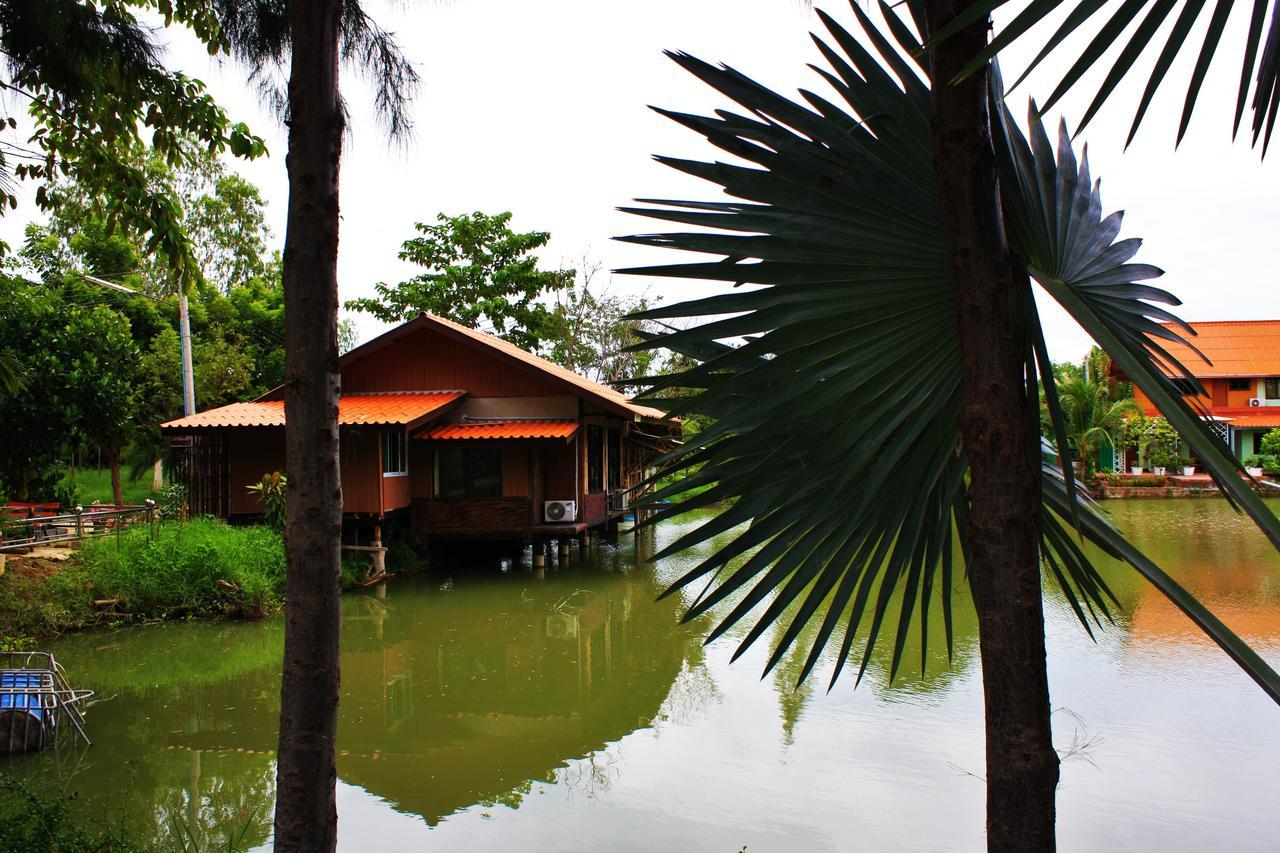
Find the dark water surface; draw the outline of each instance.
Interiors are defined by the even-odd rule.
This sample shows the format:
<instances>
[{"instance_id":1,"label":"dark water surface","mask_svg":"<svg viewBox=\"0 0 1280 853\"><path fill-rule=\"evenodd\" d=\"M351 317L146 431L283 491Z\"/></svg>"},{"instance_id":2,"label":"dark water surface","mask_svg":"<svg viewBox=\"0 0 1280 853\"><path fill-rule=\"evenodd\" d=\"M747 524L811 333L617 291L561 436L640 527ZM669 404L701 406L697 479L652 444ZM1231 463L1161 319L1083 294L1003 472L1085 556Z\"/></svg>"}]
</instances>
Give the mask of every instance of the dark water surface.
<instances>
[{"instance_id":1,"label":"dark water surface","mask_svg":"<svg viewBox=\"0 0 1280 853\"><path fill-rule=\"evenodd\" d=\"M730 666L734 635L703 648L708 623L678 627L681 600L653 600L698 554L647 565L639 557L688 529L668 524L637 546L630 536L538 581L523 567L506 573L471 566L344 597L339 778L340 841L342 850L700 851L977 850L983 848L982 722L975 622L962 585L956 591L956 650L950 667L942 647L930 649L923 674L918 641L894 686L886 686L885 660L877 656L858 690L847 677L827 694L828 670L794 691L803 655L791 654L776 672L761 680L764 646ZM1091 642L1055 591L1048 594L1049 651L1056 745L1067 754L1059 796L1059 839L1064 850L1275 850L1280 825L1280 711L1170 604L1126 569L1110 566L1105 573L1125 610ZM77 683L99 691L88 718L94 747L0 761L0 770L69 785L89 813L123 821L165 848L192 832L213 849L232 837L254 846L269 841L282 622L259 623L170 625L72 636L53 647ZM1115 522L1273 663L1280 667L1280 560L1250 524L1218 500L1110 503ZM929 633L941 640L941 616Z\"/></svg>"}]
</instances>

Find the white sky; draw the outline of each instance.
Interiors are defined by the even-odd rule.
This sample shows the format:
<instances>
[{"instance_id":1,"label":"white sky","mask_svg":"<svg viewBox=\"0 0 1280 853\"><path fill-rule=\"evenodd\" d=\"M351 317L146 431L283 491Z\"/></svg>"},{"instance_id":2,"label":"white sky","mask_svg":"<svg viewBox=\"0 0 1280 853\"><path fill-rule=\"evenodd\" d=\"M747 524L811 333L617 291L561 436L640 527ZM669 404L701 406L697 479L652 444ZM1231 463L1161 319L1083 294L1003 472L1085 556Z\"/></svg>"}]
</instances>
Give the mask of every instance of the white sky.
<instances>
[{"instance_id":1,"label":"white sky","mask_svg":"<svg viewBox=\"0 0 1280 853\"><path fill-rule=\"evenodd\" d=\"M404 148L390 148L374 123L358 79L343 81L352 108L351 133L342 164L341 299L371 294L375 281L398 281L419 271L395 257L416 221L433 221L437 212L514 211L514 228L552 232L544 263L572 265L587 251L611 268L667 262L678 255L612 241L614 235L654 230L654 223L614 211L637 196L714 199L718 190L652 162L651 154L715 157L701 139L647 109L649 104L696 112L724 105L723 100L661 55L663 49L683 49L707 60L729 64L787 95L801 85L823 90L807 63L822 61L807 34L822 24L801 0L660 0L631 4L560 0L462 0L398 4L365 0L383 26L395 31L424 81L413 107L416 134ZM1246 4L1238 4L1220 54L1205 86L1192 127L1178 152L1172 146L1191 60L1173 69L1130 151L1121 150L1145 74L1123 85L1085 134L1094 174L1102 176L1104 207L1127 210L1125 234L1146 239L1138 258L1168 271L1157 283L1180 295L1187 320L1280 318L1277 259L1280 248L1280 152L1263 161L1244 142L1230 143L1229 123L1234 104ZM284 130L259 104L236 64L213 65L192 39L173 36L169 63L205 81L220 102L269 141L271 158L233 166L263 190L276 245L282 245L287 189ZM1077 358L1090 343L1064 314L1046 310L1047 336L1055 358ZM666 302L707 294L711 286L615 277L613 288L648 292ZM1013 98L1020 115L1030 93L1043 102L1066 65L1058 59ZM1063 106L1073 128L1102 76L1097 69ZM28 203L4 217L0 233L13 244L36 209ZM1014 79L1039 35L1004 59L1006 80ZM853 18L843 0L816 3L850 26ZM364 341L382 328L366 315L355 315ZM1079 47L1079 41L1067 43L1064 58Z\"/></svg>"}]
</instances>

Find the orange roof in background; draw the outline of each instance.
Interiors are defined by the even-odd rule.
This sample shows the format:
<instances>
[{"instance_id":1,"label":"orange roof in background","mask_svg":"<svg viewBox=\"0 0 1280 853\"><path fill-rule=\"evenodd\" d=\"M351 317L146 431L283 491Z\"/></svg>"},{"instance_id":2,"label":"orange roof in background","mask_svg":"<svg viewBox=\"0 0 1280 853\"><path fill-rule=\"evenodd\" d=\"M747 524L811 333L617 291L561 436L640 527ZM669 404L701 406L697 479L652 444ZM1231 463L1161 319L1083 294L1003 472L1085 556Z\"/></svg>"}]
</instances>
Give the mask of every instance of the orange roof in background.
<instances>
[{"instance_id":1,"label":"orange roof in background","mask_svg":"<svg viewBox=\"0 0 1280 853\"><path fill-rule=\"evenodd\" d=\"M1237 408L1216 407L1211 409L1211 415L1226 420L1232 428L1239 429L1275 428L1280 426L1280 411L1267 414L1261 414L1269 409L1278 407L1256 407L1242 410Z\"/></svg>"},{"instance_id":2,"label":"orange roof in background","mask_svg":"<svg viewBox=\"0 0 1280 853\"><path fill-rule=\"evenodd\" d=\"M477 422L465 422L432 427L419 433L414 437L441 440L525 439L540 439L569 438L577 431L579 424L571 420L513 420L507 421L496 420Z\"/></svg>"},{"instance_id":3,"label":"orange roof in background","mask_svg":"<svg viewBox=\"0 0 1280 853\"><path fill-rule=\"evenodd\" d=\"M434 391L430 392L381 393L341 395L339 405L339 425L407 425L419 420L463 397L464 391ZM183 429L229 427L260 427L283 426L285 422L284 401L254 401L231 404L167 422L161 425L163 429L179 430Z\"/></svg>"},{"instance_id":4,"label":"orange roof in background","mask_svg":"<svg viewBox=\"0 0 1280 853\"><path fill-rule=\"evenodd\" d=\"M590 395L645 417L660 419L666 416L665 412L656 408L635 403L626 395L612 388L590 380L574 372L541 357L528 352L504 340L432 314L423 312L419 319L501 352L538 370L551 375Z\"/></svg>"},{"instance_id":5,"label":"orange roof in background","mask_svg":"<svg viewBox=\"0 0 1280 853\"><path fill-rule=\"evenodd\" d=\"M1198 378L1280 376L1280 320L1257 320L1253 321L1215 321L1193 322L1189 324L1196 332L1196 336L1189 336L1175 327L1163 324L1186 337L1212 364L1207 364L1203 358L1186 346L1157 339L1158 343L1166 349Z\"/></svg>"}]
</instances>

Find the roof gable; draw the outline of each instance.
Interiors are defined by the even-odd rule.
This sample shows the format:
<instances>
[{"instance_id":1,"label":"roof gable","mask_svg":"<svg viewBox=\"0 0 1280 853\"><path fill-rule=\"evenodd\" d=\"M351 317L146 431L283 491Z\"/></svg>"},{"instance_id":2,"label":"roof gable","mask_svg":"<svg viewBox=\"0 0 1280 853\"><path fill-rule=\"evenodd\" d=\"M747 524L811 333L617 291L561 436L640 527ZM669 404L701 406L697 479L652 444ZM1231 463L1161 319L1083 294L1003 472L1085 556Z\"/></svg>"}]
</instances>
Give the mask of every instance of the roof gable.
<instances>
[{"instance_id":1,"label":"roof gable","mask_svg":"<svg viewBox=\"0 0 1280 853\"><path fill-rule=\"evenodd\" d=\"M355 386L370 377L363 376L359 364L398 344L407 345L420 332L430 332L496 359L505 367L512 367L560 391L583 398L612 411L630 416L658 419L666 416L660 409L635 403L621 392L590 380L501 339L434 315L425 313L398 326L342 356L339 363L344 373L344 389L349 374ZM261 399L279 399L282 395L282 389L275 389ZM385 359L388 367L405 362L400 358ZM481 389L466 388L477 396L487 396ZM395 381L382 375L381 382ZM458 387L465 387L469 383L458 381ZM361 386L353 390L367 390Z\"/></svg>"}]
</instances>

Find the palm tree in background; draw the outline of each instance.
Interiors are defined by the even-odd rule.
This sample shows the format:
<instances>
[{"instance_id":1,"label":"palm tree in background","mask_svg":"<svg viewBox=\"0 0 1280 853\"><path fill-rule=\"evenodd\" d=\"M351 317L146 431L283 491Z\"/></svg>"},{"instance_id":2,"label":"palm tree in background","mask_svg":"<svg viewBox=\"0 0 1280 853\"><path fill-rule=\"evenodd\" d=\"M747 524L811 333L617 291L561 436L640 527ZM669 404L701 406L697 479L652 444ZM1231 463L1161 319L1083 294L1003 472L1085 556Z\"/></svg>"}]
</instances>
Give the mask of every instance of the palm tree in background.
<instances>
[{"instance_id":1,"label":"palm tree in background","mask_svg":"<svg viewBox=\"0 0 1280 853\"><path fill-rule=\"evenodd\" d=\"M278 751L275 844L277 850L333 850L336 845L336 746L339 692L341 482L338 457L338 303L339 169L346 116L339 88L339 66L345 63L373 80L375 106L391 138L402 138L412 130L407 107L419 79L390 34L377 26L356 0L275 0L253 3L218 0L213 4L234 56L246 64L264 96L281 111L289 127L287 162L290 187L284 250L286 451L289 461L285 530L286 560L285 642ZM287 95L281 92L279 74L288 66Z\"/></svg>"},{"instance_id":2,"label":"palm tree in background","mask_svg":"<svg viewBox=\"0 0 1280 853\"><path fill-rule=\"evenodd\" d=\"M1141 414L1141 410L1132 398L1113 399L1109 383L1081 377L1055 378L1069 445L1082 468L1082 480L1089 482L1096 470L1098 450L1104 447L1117 448L1116 436L1121 432L1128 417Z\"/></svg>"},{"instance_id":3,"label":"palm tree in background","mask_svg":"<svg viewBox=\"0 0 1280 853\"><path fill-rule=\"evenodd\" d=\"M690 229L625 239L714 256L709 260L629 271L759 286L641 313L648 319L713 318L649 342L691 356L699 363L655 382L649 394L679 416L706 416L713 423L672 456L671 468L690 473L652 496L673 501L653 521L727 501L729 507L667 548L675 552L737 527L736 537L679 580L673 590L703 581L688 619L723 603L728 612L710 634L712 640L761 607L737 654L778 623L770 670L815 623L800 678L808 676L831 643L836 649L831 684L849 664L863 674L878 641L892 643L891 674L897 671L915 620L925 648L929 607L940 606L950 649L950 593L960 570L967 576L977 609L985 707L988 846L993 850L1053 850L1058 758L1051 743L1041 576L1058 586L1088 631L1109 618L1114 600L1079 539L1137 569L1200 626L1278 702L1280 677L1224 625L1116 532L1075 490L1069 432L1031 288L1031 280L1067 310L1176 427L1234 503L1280 544L1280 523L1237 474L1238 462L1207 429L1160 364L1194 385L1196 380L1162 345L1193 332L1165 307L1178 300L1148 283L1161 272L1132 261L1141 241L1119 238L1120 214L1104 215L1098 190L1063 126L1054 145L1033 103L1026 135L1008 110L997 68L972 59L987 48L988 20L966 3L926 0L908 4L910 19L881 2L879 26L855 1L856 36L819 11L831 37L815 39L827 66L818 70L835 98L803 90L799 101L783 97L730 68L673 53L675 61L738 105L709 117L662 111L736 159L732 162L660 161L724 188L727 201L644 200L633 212ZM1042 390L1063 467L1049 464L1040 444L1038 408Z\"/></svg>"}]
</instances>

